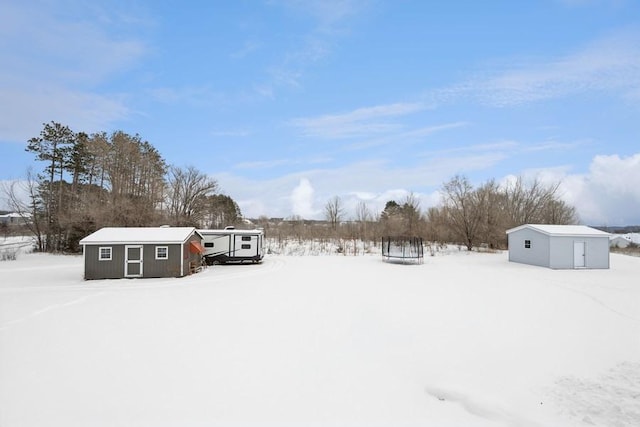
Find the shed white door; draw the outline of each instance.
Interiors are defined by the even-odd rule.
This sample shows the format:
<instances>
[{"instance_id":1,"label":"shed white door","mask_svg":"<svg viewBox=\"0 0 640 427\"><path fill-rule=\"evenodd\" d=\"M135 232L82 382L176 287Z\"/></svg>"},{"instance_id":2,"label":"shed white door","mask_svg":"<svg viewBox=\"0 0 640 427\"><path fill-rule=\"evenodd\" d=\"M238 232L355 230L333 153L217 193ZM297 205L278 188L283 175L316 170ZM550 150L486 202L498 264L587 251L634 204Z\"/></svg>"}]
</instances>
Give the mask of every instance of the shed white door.
<instances>
[{"instance_id":1,"label":"shed white door","mask_svg":"<svg viewBox=\"0 0 640 427\"><path fill-rule=\"evenodd\" d=\"M125 277L142 277L143 273L143 246L139 245L129 245L125 247Z\"/></svg>"},{"instance_id":2,"label":"shed white door","mask_svg":"<svg viewBox=\"0 0 640 427\"><path fill-rule=\"evenodd\" d=\"M585 242L574 242L574 268L581 268L585 267Z\"/></svg>"}]
</instances>

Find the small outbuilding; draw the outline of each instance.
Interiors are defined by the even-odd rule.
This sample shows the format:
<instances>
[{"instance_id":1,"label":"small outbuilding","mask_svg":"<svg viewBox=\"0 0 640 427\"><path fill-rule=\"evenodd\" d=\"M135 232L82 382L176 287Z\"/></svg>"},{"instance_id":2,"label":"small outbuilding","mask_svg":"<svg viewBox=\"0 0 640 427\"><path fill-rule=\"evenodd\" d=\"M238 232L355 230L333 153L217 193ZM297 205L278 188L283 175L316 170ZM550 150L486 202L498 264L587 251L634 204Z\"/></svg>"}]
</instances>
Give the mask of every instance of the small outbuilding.
<instances>
[{"instance_id":1,"label":"small outbuilding","mask_svg":"<svg viewBox=\"0 0 640 427\"><path fill-rule=\"evenodd\" d=\"M616 236L611 236L610 241L610 247L613 248L626 248L632 243L629 237L618 235L614 235Z\"/></svg>"},{"instance_id":2,"label":"small outbuilding","mask_svg":"<svg viewBox=\"0 0 640 427\"><path fill-rule=\"evenodd\" d=\"M577 225L554 225L526 224L506 231L508 237L509 261L541 266L556 269L574 269L578 268L609 269L609 242L610 234L587 226Z\"/></svg>"},{"instance_id":3,"label":"small outbuilding","mask_svg":"<svg viewBox=\"0 0 640 427\"><path fill-rule=\"evenodd\" d=\"M79 243L83 248L84 279L88 280L93 279L142 278L181 277L192 273L202 266L202 256L204 249L201 243L202 237L194 227L105 227L82 239Z\"/></svg>"}]
</instances>

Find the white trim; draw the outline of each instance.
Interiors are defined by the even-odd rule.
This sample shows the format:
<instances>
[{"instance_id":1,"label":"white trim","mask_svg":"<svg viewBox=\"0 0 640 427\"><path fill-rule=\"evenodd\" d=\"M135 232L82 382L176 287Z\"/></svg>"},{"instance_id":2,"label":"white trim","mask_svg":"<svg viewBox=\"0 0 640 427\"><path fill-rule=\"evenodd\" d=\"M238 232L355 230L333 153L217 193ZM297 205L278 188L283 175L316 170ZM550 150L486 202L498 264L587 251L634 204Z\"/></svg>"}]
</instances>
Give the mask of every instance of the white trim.
<instances>
[{"instance_id":1,"label":"white trim","mask_svg":"<svg viewBox=\"0 0 640 427\"><path fill-rule=\"evenodd\" d=\"M169 247L167 246L155 246L155 259L158 260L168 260L169 258ZM164 249L165 251L165 256L163 257L159 257L159 249Z\"/></svg>"},{"instance_id":2,"label":"white trim","mask_svg":"<svg viewBox=\"0 0 640 427\"><path fill-rule=\"evenodd\" d=\"M125 253L124 254L124 277L143 277L143 267L144 249L144 245L125 245L124 248ZM139 248L140 252L140 260L132 260L131 264L138 263L140 268L139 269L139 274L128 274L128 266L129 262L128 255L128 248Z\"/></svg>"},{"instance_id":3,"label":"white trim","mask_svg":"<svg viewBox=\"0 0 640 427\"><path fill-rule=\"evenodd\" d=\"M113 258L113 248L110 246L100 246L102 247L98 247L98 260L101 261L111 261ZM108 249L109 251L109 257L107 258L103 258L102 255L102 250L104 249Z\"/></svg>"},{"instance_id":4,"label":"white trim","mask_svg":"<svg viewBox=\"0 0 640 427\"><path fill-rule=\"evenodd\" d=\"M573 240L573 257L574 269L580 269L587 268L586 256L587 250L587 245L585 241L579 240ZM578 254L582 257L581 262L576 263L576 256ZM576 253L576 246L581 248L580 253Z\"/></svg>"},{"instance_id":5,"label":"white trim","mask_svg":"<svg viewBox=\"0 0 640 427\"><path fill-rule=\"evenodd\" d=\"M86 253L87 247L83 245L82 246L82 251L83 269L83 279L87 280L86 279L87 267L86 257Z\"/></svg>"},{"instance_id":6,"label":"white trim","mask_svg":"<svg viewBox=\"0 0 640 427\"><path fill-rule=\"evenodd\" d=\"M506 235L524 229L530 229L549 236L565 236L588 237L609 237L610 234L594 228L582 225L564 225L542 224L526 224L506 230Z\"/></svg>"},{"instance_id":7,"label":"white trim","mask_svg":"<svg viewBox=\"0 0 640 427\"><path fill-rule=\"evenodd\" d=\"M180 275L181 277L185 276L184 268L184 264L185 256L184 257L185 250L185 246L186 242L185 242L180 245ZM187 250L189 249L187 248L186 248Z\"/></svg>"}]
</instances>

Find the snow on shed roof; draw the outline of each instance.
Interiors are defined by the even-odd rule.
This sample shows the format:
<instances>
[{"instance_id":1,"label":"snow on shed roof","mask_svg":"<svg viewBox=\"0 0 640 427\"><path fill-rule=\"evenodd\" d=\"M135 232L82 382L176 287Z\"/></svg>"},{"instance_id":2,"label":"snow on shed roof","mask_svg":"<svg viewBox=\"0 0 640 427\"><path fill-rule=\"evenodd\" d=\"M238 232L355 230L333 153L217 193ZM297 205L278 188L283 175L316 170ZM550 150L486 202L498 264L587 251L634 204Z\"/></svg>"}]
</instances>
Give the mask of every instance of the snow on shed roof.
<instances>
[{"instance_id":1,"label":"snow on shed roof","mask_svg":"<svg viewBox=\"0 0 640 427\"><path fill-rule=\"evenodd\" d=\"M89 244L118 244L122 243L127 244L162 243L183 243L196 231L194 227L105 227L80 240L80 245Z\"/></svg>"},{"instance_id":2,"label":"snow on shed roof","mask_svg":"<svg viewBox=\"0 0 640 427\"><path fill-rule=\"evenodd\" d=\"M596 236L600 237L609 236L610 234L594 228L582 225L562 225L540 224L525 224L506 231L506 234L526 228L530 228L548 235L555 236Z\"/></svg>"}]
</instances>

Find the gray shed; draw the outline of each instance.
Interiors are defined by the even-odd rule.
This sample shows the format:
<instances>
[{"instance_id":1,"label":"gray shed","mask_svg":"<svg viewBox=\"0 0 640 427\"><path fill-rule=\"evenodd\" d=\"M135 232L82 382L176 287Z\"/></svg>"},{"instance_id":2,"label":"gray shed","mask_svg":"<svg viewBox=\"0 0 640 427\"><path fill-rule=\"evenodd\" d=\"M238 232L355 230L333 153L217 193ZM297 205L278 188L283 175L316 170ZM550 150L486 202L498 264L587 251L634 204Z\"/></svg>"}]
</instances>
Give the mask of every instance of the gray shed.
<instances>
[{"instance_id":1,"label":"gray shed","mask_svg":"<svg viewBox=\"0 0 640 427\"><path fill-rule=\"evenodd\" d=\"M509 261L541 266L557 269L569 269L580 268L609 269L609 238L610 234L590 227L579 225L550 225L526 224L507 230L509 253Z\"/></svg>"},{"instance_id":2,"label":"gray shed","mask_svg":"<svg viewBox=\"0 0 640 427\"><path fill-rule=\"evenodd\" d=\"M202 254L204 250L201 244L202 236L192 227L106 227L95 232L78 242L83 246L84 279L104 279L152 277L180 277L190 274L202 265Z\"/></svg>"}]
</instances>

